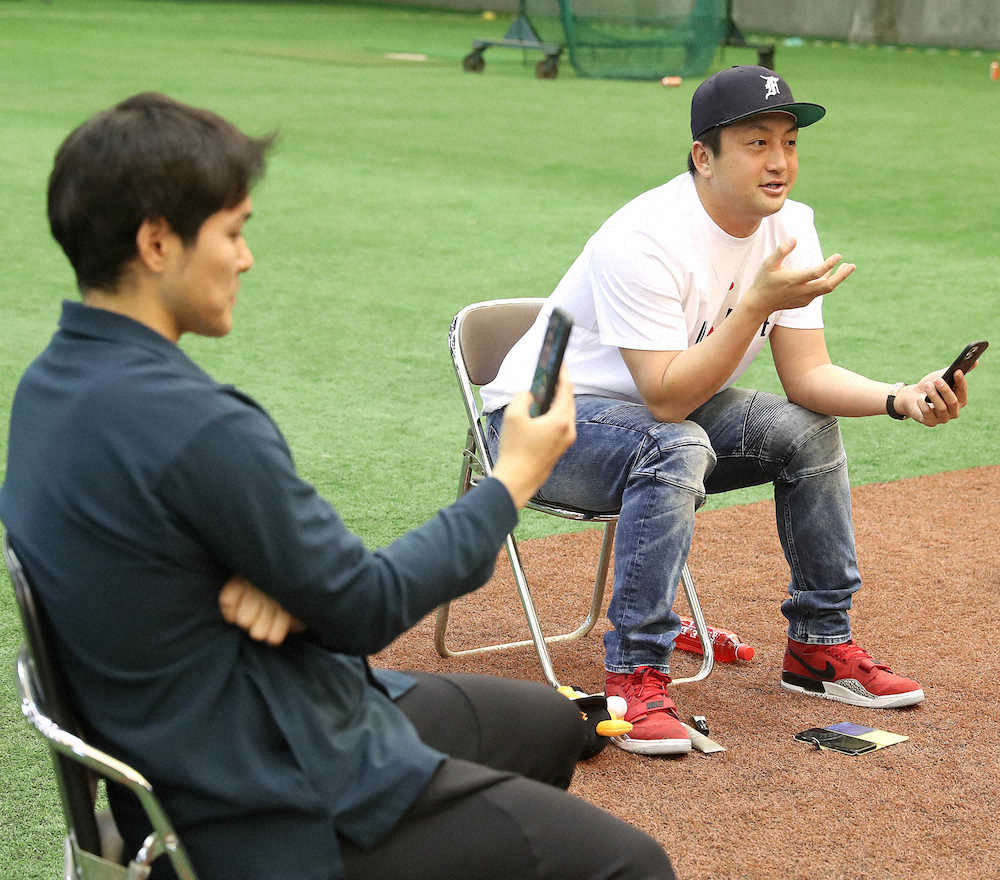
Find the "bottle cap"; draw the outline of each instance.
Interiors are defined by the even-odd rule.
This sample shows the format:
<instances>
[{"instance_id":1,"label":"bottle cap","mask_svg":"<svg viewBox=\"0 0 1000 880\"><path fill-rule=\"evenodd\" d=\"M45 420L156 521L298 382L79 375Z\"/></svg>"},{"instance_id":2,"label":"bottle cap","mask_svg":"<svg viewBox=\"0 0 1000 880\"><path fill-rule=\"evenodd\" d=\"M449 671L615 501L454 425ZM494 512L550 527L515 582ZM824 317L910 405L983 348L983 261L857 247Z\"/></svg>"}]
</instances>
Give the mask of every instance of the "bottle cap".
<instances>
[{"instance_id":1,"label":"bottle cap","mask_svg":"<svg viewBox=\"0 0 1000 880\"><path fill-rule=\"evenodd\" d=\"M738 646L736 653L737 658L744 661L751 661L755 653L754 647L746 644L742 644Z\"/></svg>"}]
</instances>

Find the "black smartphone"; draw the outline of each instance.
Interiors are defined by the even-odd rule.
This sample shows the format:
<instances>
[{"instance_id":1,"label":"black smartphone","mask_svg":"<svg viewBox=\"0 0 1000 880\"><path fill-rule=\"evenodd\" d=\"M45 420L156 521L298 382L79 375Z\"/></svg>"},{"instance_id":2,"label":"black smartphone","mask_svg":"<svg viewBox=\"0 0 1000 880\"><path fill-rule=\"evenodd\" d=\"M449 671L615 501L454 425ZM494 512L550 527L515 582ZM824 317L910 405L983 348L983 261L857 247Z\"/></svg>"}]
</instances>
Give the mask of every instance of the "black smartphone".
<instances>
[{"instance_id":1,"label":"black smartphone","mask_svg":"<svg viewBox=\"0 0 1000 880\"><path fill-rule=\"evenodd\" d=\"M943 373L942 377L951 389L954 390L954 374L956 370L960 370L965 374L974 366L983 352L988 348L989 344L985 339L968 344ZM930 402L929 396L925 396L925 402Z\"/></svg>"},{"instance_id":2,"label":"black smartphone","mask_svg":"<svg viewBox=\"0 0 1000 880\"><path fill-rule=\"evenodd\" d=\"M957 369L965 373L974 366L981 355L988 347L989 343L985 340L969 343L941 376L949 386L954 390L954 374Z\"/></svg>"},{"instance_id":3,"label":"black smartphone","mask_svg":"<svg viewBox=\"0 0 1000 880\"><path fill-rule=\"evenodd\" d=\"M557 307L552 311L541 348L531 388L533 399L530 409L531 416L537 416L547 412L553 399L560 369L573 322L568 313Z\"/></svg>"},{"instance_id":4,"label":"black smartphone","mask_svg":"<svg viewBox=\"0 0 1000 880\"><path fill-rule=\"evenodd\" d=\"M793 738L799 741L808 743L815 746L838 751L846 754L855 755L866 753L877 748L876 743L866 740L824 728L810 728L795 734Z\"/></svg>"}]
</instances>

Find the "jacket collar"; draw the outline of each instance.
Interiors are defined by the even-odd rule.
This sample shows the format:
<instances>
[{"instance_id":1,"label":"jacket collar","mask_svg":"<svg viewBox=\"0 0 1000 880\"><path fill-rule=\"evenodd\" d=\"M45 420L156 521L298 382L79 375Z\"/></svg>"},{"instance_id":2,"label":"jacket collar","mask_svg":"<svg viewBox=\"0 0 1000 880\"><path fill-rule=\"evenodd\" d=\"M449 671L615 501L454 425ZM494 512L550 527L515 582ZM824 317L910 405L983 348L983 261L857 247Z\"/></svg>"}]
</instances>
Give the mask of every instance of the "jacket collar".
<instances>
[{"instance_id":1,"label":"jacket collar","mask_svg":"<svg viewBox=\"0 0 1000 880\"><path fill-rule=\"evenodd\" d=\"M80 302L63 300L59 324L60 330L67 333L111 341L137 345L174 357L179 356L185 360L189 360L176 344L144 324L126 316L102 308L90 306Z\"/></svg>"}]
</instances>

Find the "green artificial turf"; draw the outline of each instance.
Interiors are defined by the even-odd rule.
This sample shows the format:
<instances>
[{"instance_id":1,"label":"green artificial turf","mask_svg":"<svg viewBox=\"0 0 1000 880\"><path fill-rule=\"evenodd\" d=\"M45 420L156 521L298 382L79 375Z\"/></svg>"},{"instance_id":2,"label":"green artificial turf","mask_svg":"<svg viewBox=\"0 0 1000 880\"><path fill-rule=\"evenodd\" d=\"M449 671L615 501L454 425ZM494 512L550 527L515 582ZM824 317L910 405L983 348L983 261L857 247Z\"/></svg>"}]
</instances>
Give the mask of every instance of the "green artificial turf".
<instances>
[{"instance_id":1,"label":"green artificial turf","mask_svg":"<svg viewBox=\"0 0 1000 880\"><path fill-rule=\"evenodd\" d=\"M467 302L502 296L546 296L600 222L629 198L682 170L689 142L687 114L694 81L680 86L577 78L566 60L556 81L534 78L536 56L492 48L482 75L463 74L460 62L474 38L502 36L510 18L489 22L474 14L333 3L214 3L125 0L0 0L0 155L4 156L0 306L0 450L16 379L54 330L60 299L76 295L68 265L46 231L44 192L53 152L74 124L131 93L152 88L223 113L252 133L281 133L246 232L258 264L243 281L233 334L223 340L185 339L182 346L212 373L258 397L283 428L301 469L372 547L386 543L455 497L465 422L445 343L450 317ZM985 55L806 44L777 48L777 66L800 98L828 105L829 117L800 136L801 171L795 197L814 205L823 248L858 264L858 271L826 303L827 338L834 361L879 379L911 381L947 363L967 341L995 335L998 235L996 229L1000 86L990 80ZM958 423L933 430L880 418L842 421L855 484L997 463L991 432L999 408L992 351L970 380L973 402ZM18 714L8 672L0 689L0 863L11 878L56 876L61 822L46 762ZM10 670L19 635L9 588L0 582L0 669ZM776 390L773 368L762 357L742 383ZM747 490L712 500L715 506L766 497L766 490ZM714 65L755 62L751 50L729 49ZM552 531L552 519L526 517L525 536ZM395 60L391 53L426 55L426 60Z\"/></svg>"}]
</instances>

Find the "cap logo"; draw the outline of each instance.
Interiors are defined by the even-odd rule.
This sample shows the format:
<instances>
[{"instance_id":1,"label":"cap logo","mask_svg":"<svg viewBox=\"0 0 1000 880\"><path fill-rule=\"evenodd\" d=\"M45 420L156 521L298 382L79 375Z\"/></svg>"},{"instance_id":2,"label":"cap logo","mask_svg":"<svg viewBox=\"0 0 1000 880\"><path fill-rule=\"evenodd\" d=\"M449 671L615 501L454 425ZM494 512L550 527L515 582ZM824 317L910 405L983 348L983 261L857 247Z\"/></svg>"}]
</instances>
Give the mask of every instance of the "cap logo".
<instances>
[{"instance_id":1,"label":"cap logo","mask_svg":"<svg viewBox=\"0 0 1000 880\"><path fill-rule=\"evenodd\" d=\"M778 85L779 81L779 76L767 76L761 75L761 77L764 81L765 92L764 96L765 100L773 96L779 96L780 93Z\"/></svg>"}]
</instances>

